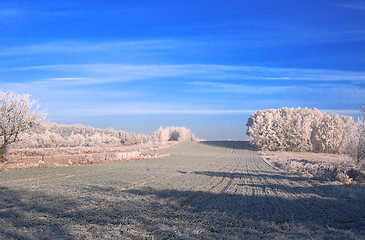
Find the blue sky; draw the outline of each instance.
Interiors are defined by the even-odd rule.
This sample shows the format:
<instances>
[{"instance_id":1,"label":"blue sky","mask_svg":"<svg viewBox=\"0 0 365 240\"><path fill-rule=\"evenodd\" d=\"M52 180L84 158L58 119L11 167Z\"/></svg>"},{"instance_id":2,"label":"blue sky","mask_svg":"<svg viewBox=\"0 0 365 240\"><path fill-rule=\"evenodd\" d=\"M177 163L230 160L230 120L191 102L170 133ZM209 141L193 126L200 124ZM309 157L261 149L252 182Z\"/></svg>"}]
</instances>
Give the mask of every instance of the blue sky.
<instances>
[{"instance_id":1,"label":"blue sky","mask_svg":"<svg viewBox=\"0 0 365 240\"><path fill-rule=\"evenodd\" d=\"M245 124L249 115L259 109L289 107L306 107L358 117L360 108L365 102L365 1L349 0L296 1L284 0L262 1L229 0L225 1L152 1L127 0L123 1L34 1L0 0L0 90L18 93L30 93L48 113L48 121L71 124L78 123L104 128L111 127L137 133L150 133L160 126L187 126L199 137L207 139L228 139L239 140L245 138Z\"/></svg>"}]
</instances>

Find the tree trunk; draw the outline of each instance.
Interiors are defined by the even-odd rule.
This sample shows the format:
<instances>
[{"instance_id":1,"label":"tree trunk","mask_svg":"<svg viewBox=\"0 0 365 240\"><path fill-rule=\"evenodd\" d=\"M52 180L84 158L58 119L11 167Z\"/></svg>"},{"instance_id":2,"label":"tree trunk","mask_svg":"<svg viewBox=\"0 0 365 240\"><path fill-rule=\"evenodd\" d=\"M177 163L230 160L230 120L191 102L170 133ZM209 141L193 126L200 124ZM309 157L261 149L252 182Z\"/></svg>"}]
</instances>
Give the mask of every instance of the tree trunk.
<instances>
[{"instance_id":1,"label":"tree trunk","mask_svg":"<svg viewBox=\"0 0 365 240\"><path fill-rule=\"evenodd\" d=\"M6 149L7 144L3 143L0 147L0 162L7 162L7 160L5 156L4 150Z\"/></svg>"}]
</instances>

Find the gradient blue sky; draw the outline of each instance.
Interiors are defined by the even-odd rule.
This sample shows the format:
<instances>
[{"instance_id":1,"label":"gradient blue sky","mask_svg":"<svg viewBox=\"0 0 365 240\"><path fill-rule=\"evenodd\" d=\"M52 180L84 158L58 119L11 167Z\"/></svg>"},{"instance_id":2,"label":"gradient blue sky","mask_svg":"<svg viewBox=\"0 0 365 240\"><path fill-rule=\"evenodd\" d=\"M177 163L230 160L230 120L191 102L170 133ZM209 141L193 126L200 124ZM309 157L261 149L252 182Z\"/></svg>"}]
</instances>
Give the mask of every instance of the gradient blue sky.
<instances>
[{"instance_id":1,"label":"gradient blue sky","mask_svg":"<svg viewBox=\"0 0 365 240\"><path fill-rule=\"evenodd\" d=\"M299 1L287 0L247 1L243 0L209 1L167 1L140 0L102 1L34 1L0 0L0 90L18 93L29 93L41 103L41 109L47 110L49 121L71 124L76 123L104 128L111 127L137 133L150 133L160 126L187 126L199 137L207 139L230 139L237 140L245 138L245 124L249 115L259 109L289 107L306 107L358 117L361 105L365 103L365 1L322 0L318 1L307 0Z\"/></svg>"}]
</instances>

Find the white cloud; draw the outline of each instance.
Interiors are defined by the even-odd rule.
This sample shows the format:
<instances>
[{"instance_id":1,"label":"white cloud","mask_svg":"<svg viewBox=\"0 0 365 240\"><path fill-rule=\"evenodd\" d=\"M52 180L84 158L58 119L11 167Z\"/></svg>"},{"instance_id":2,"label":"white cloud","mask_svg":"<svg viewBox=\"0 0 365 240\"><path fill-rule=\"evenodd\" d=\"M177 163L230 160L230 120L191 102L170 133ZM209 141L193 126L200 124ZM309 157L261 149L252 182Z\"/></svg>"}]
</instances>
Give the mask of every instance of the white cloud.
<instances>
[{"instance_id":1,"label":"white cloud","mask_svg":"<svg viewBox=\"0 0 365 240\"><path fill-rule=\"evenodd\" d=\"M81 75L90 78L105 79L105 81L120 81L170 77L182 77L188 79L215 80L260 80L275 81L279 80L290 81L352 81L365 82L365 72L345 71L325 69L311 69L289 68L277 68L256 66L256 67L249 66L204 64L161 65L141 65L119 64L65 64L63 65L49 65L33 66L8 69L0 69L0 71L49 71L61 73L66 72Z\"/></svg>"},{"instance_id":2,"label":"white cloud","mask_svg":"<svg viewBox=\"0 0 365 240\"><path fill-rule=\"evenodd\" d=\"M241 93L252 94L269 94L276 93L285 92L289 90L304 90L304 88L302 87L280 86L258 87L260 86L249 86L242 84L228 84L212 82L191 82L190 84L198 86L203 87L203 88L203 90L217 92ZM202 89L199 89L200 92Z\"/></svg>"},{"instance_id":3,"label":"white cloud","mask_svg":"<svg viewBox=\"0 0 365 240\"><path fill-rule=\"evenodd\" d=\"M73 77L75 78L50 78L47 80L54 81L69 81L82 80L86 78Z\"/></svg>"},{"instance_id":4,"label":"white cloud","mask_svg":"<svg viewBox=\"0 0 365 240\"><path fill-rule=\"evenodd\" d=\"M77 104L81 106L93 104L96 102L104 103L105 102L113 102L133 98L138 98L147 96L146 93L131 90L127 90L103 87L93 88L82 86L74 86L78 83L65 84L61 82L54 83L50 82L43 83L35 81L36 82L24 83L16 83L12 82L8 83L2 83L0 90L13 92L17 94L31 93L33 99L37 99L43 105L51 105L55 102L54 109L60 110L60 106L65 106Z\"/></svg>"},{"instance_id":5,"label":"white cloud","mask_svg":"<svg viewBox=\"0 0 365 240\"><path fill-rule=\"evenodd\" d=\"M347 3L335 4L335 6L347 8L359 10L365 10L365 3L361 2L361 3L359 2L357 3Z\"/></svg>"},{"instance_id":6,"label":"white cloud","mask_svg":"<svg viewBox=\"0 0 365 240\"><path fill-rule=\"evenodd\" d=\"M36 80L32 82L30 82L30 84L34 84L46 86L68 86L87 85L102 84L104 83L113 82L113 79L102 78L100 79L96 78L92 78L72 77L61 77L57 78L49 78L38 80Z\"/></svg>"},{"instance_id":7,"label":"white cloud","mask_svg":"<svg viewBox=\"0 0 365 240\"><path fill-rule=\"evenodd\" d=\"M16 47L11 47L0 49L0 56L18 56L31 55L54 54L66 54L98 52L130 51L141 50L145 51L149 50L158 49L164 49L168 48L172 46L171 42L167 40L146 40L144 41L129 41L111 42L101 43L79 42L59 42L43 43L31 45ZM1 10L0 15L1 17Z\"/></svg>"},{"instance_id":8,"label":"white cloud","mask_svg":"<svg viewBox=\"0 0 365 240\"><path fill-rule=\"evenodd\" d=\"M329 114L333 113L341 115L360 115L360 111L358 108L357 110L351 109L322 109L324 110L318 109L321 111L325 112Z\"/></svg>"},{"instance_id":9,"label":"white cloud","mask_svg":"<svg viewBox=\"0 0 365 240\"><path fill-rule=\"evenodd\" d=\"M186 105L187 106L182 105L176 106L176 104L150 103L151 102L128 102L130 103L123 104L119 103L109 104L105 106L84 106L70 107L63 109L58 109L56 113L51 115L63 115L86 116L106 116L129 115L221 115L250 114L254 113L259 110L264 110L262 109L228 109L198 108ZM360 111L357 109L321 109L319 110L329 114L332 113L343 115L360 116Z\"/></svg>"},{"instance_id":10,"label":"white cloud","mask_svg":"<svg viewBox=\"0 0 365 240\"><path fill-rule=\"evenodd\" d=\"M17 9L0 9L0 18L10 18L17 17L24 14L23 12Z\"/></svg>"},{"instance_id":11,"label":"white cloud","mask_svg":"<svg viewBox=\"0 0 365 240\"><path fill-rule=\"evenodd\" d=\"M114 106L98 108L99 107L87 108L67 108L57 112L57 114L69 114L82 116L87 115L93 116L94 115L100 116L117 115L189 115L202 114L213 115L236 114L251 114L257 110L241 109L178 109L172 110L177 107L173 106L163 106L167 108L162 109L161 104L157 104L153 105L149 104L132 104L131 103L127 105ZM149 105L149 107L144 106Z\"/></svg>"}]
</instances>

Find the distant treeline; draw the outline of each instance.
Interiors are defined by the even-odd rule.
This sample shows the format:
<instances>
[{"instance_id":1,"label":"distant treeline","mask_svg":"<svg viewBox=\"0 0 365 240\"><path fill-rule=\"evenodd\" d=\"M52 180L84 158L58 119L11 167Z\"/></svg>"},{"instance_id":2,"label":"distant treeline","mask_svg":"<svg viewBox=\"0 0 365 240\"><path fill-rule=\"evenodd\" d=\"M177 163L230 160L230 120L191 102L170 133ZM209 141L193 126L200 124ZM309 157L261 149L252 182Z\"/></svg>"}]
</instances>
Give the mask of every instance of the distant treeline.
<instances>
[{"instance_id":1,"label":"distant treeline","mask_svg":"<svg viewBox=\"0 0 365 240\"><path fill-rule=\"evenodd\" d=\"M43 147L47 148L58 147L69 147L88 146L92 147L101 146L131 145L149 142L182 141L190 141L195 139L194 135L192 135L190 130L184 127L172 127L162 128L162 127L151 135L130 133L123 131L110 128L106 129L102 129L80 125L68 125L46 122L42 122L39 126L27 132L21 133L19 141L11 146L14 148L26 147L27 148L39 148Z\"/></svg>"}]
</instances>

